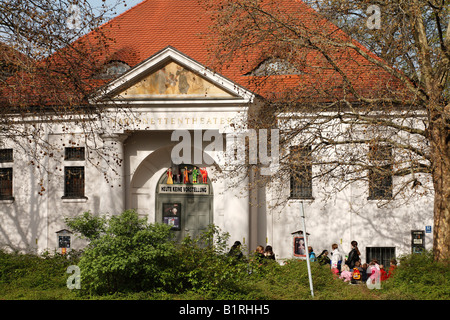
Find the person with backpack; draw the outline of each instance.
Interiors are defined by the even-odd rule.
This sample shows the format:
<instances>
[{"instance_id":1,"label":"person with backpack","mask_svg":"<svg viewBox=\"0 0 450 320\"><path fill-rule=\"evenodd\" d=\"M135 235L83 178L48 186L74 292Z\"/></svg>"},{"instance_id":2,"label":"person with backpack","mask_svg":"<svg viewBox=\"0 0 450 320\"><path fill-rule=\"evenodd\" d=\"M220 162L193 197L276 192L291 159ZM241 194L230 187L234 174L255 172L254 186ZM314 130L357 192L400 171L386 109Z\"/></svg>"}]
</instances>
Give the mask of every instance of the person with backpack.
<instances>
[{"instance_id":1,"label":"person with backpack","mask_svg":"<svg viewBox=\"0 0 450 320\"><path fill-rule=\"evenodd\" d=\"M356 241L352 241L351 244L352 248L350 252L349 253L348 258L345 263L345 265L346 263L349 267L351 271L354 267L356 262L360 260L360 254L359 250L357 246L358 245Z\"/></svg>"}]
</instances>

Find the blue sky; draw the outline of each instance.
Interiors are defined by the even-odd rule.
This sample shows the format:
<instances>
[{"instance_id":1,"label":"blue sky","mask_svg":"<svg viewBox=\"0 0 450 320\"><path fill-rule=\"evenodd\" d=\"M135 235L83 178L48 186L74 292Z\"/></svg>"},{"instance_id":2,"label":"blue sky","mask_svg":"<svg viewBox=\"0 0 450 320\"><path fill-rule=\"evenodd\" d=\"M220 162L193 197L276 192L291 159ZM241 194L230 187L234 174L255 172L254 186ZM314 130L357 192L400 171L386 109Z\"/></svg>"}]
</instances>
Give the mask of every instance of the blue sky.
<instances>
[{"instance_id":1,"label":"blue sky","mask_svg":"<svg viewBox=\"0 0 450 320\"><path fill-rule=\"evenodd\" d=\"M103 4L104 4L109 7L114 6L115 6L115 10L110 12L108 12L108 16L114 17L127 10L139 3L143 1L144 0L104 0L106 1L98 0L87 0L94 9L101 9Z\"/></svg>"}]
</instances>

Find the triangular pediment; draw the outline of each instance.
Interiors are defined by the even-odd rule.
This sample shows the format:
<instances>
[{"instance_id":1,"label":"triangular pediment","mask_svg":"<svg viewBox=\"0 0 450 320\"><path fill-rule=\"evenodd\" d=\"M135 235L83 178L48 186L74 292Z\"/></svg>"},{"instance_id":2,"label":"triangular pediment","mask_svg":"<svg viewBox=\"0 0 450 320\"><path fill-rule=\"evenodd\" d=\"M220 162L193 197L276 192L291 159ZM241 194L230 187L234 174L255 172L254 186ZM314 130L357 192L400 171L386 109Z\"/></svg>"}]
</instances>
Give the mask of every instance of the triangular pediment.
<instances>
[{"instance_id":1,"label":"triangular pediment","mask_svg":"<svg viewBox=\"0 0 450 320\"><path fill-rule=\"evenodd\" d=\"M146 76L142 79L128 88L118 94L125 99L160 98L176 99L195 98L235 98L236 96L231 93L226 91L200 75L174 61L173 60Z\"/></svg>"},{"instance_id":2,"label":"triangular pediment","mask_svg":"<svg viewBox=\"0 0 450 320\"><path fill-rule=\"evenodd\" d=\"M139 64L105 86L95 101L104 103L108 100L113 102L136 103L166 102L181 103L188 101L192 103L208 100L221 101L249 102L253 98L253 94L229 80L206 68L173 48L169 47Z\"/></svg>"}]
</instances>

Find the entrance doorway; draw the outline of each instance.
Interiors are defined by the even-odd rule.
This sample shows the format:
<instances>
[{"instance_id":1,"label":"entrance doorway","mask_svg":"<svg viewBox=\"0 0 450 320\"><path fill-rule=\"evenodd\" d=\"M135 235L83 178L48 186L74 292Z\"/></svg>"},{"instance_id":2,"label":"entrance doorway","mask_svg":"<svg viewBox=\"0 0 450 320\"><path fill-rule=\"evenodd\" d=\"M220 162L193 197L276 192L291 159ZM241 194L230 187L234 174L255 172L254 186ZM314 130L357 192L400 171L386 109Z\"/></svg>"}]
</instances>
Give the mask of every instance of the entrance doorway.
<instances>
[{"instance_id":1,"label":"entrance doorway","mask_svg":"<svg viewBox=\"0 0 450 320\"><path fill-rule=\"evenodd\" d=\"M209 178L200 173L205 168L200 168L193 165L182 165L170 167L171 177L168 182L168 174L169 168L163 173L158 182L156 190L156 197L155 201L156 207L156 221L171 225L177 240L181 241L188 235L192 238L196 237L206 230L209 225L213 223L213 192L211 183ZM194 178L198 179L195 182Z\"/></svg>"}]
</instances>

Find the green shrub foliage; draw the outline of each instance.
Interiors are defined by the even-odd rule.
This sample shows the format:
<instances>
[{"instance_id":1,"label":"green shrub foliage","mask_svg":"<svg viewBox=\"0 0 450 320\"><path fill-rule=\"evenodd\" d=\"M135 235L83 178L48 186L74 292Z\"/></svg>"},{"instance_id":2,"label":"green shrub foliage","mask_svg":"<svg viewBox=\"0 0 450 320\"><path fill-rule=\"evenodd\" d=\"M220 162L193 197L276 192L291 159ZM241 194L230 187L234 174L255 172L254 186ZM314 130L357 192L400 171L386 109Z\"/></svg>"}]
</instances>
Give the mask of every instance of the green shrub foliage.
<instances>
[{"instance_id":1,"label":"green shrub foliage","mask_svg":"<svg viewBox=\"0 0 450 320\"><path fill-rule=\"evenodd\" d=\"M64 256L58 253L52 253L46 252L42 255L26 254L16 252L12 253L8 253L0 250L0 285L8 286L10 288L20 288L40 290L51 290L65 287L67 276L66 271L68 266L74 264L78 264L78 258L74 255L68 255Z\"/></svg>"},{"instance_id":2,"label":"green shrub foliage","mask_svg":"<svg viewBox=\"0 0 450 320\"><path fill-rule=\"evenodd\" d=\"M122 291L142 291L157 288L167 289L173 286L172 282L175 278L173 268L176 255L176 249L170 227L164 224L148 224L145 219L140 219L135 211L129 210L117 216L102 220L104 224L98 228L104 231L93 237L80 260L79 266L81 271L81 277L82 289L94 293L101 294ZM80 223L78 230L83 230ZM85 221L89 224L89 218Z\"/></svg>"},{"instance_id":3,"label":"green shrub foliage","mask_svg":"<svg viewBox=\"0 0 450 320\"><path fill-rule=\"evenodd\" d=\"M26 254L0 252L0 297L37 299L50 298L136 299L243 299L278 300L311 299L306 261L293 259L287 261L282 265L271 260L258 260L250 254L239 258L228 254L229 235L213 225L197 238L186 238L180 244L175 241L169 226L157 223L150 224L133 210L129 210L110 218L95 216L89 212L67 221L68 226L91 242L83 252L70 251L67 255L45 253L41 256ZM394 275L382 284L382 290L370 290L364 285L350 285L333 276L328 266L311 263L311 268L315 299L437 299L448 300L450 296L450 270L448 262L435 262L430 252L401 257ZM66 271L69 265L79 265L81 273L81 290L70 290L65 286L68 275Z\"/></svg>"},{"instance_id":4,"label":"green shrub foliage","mask_svg":"<svg viewBox=\"0 0 450 320\"><path fill-rule=\"evenodd\" d=\"M449 299L450 295L450 266L449 261L435 261L431 251L426 251L420 254L412 254L401 257L399 265L391 279L384 284L387 290L401 292L401 297L416 299L417 296L427 300Z\"/></svg>"}]
</instances>

